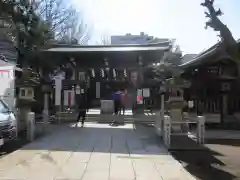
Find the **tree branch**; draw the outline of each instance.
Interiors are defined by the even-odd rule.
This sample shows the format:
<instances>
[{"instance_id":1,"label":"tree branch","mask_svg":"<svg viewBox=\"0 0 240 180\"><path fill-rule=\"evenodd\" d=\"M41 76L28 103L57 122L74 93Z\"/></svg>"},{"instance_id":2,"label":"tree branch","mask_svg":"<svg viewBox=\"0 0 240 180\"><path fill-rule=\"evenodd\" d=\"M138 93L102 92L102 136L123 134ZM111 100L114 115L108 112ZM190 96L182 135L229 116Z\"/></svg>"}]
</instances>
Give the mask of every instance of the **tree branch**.
<instances>
[{"instance_id":1,"label":"tree branch","mask_svg":"<svg viewBox=\"0 0 240 180\"><path fill-rule=\"evenodd\" d=\"M214 0L205 0L201 5L206 8L208 12L205 12L206 17L210 19L206 22L206 24L205 28L209 27L213 28L214 31L218 31L220 34L221 39L222 43L221 45L224 46L225 51L231 56L234 61L239 62L239 53L237 43L228 27L224 24L222 22L219 18L223 13L222 13L221 9L216 10L214 7Z\"/></svg>"}]
</instances>

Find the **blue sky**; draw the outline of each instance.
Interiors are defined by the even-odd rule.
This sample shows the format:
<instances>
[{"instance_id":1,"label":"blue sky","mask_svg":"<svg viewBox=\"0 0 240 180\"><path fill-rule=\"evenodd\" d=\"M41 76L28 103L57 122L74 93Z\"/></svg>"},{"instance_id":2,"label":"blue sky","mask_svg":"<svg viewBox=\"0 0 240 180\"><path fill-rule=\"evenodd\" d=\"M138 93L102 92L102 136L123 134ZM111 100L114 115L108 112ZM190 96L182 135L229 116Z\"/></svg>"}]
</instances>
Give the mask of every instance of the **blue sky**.
<instances>
[{"instance_id":1,"label":"blue sky","mask_svg":"<svg viewBox=\"0 0 240 180\"><path fill-rule=\"evenodd\" d=\"M100 41L102 33L112 35L129 33L138 34L142 31L154 36L161 38L175 38L178 45L179 44L184 53L198 53L216 43L218 39L217 34L210 29L204 29L206 19L204 13L204 8L200 4L203 0L72 0L75 7L84 14L85 20L94 24L93 36L90 41L91 45ZM238 10L240 6L240 0L215 0L216 7L220 7L224 13L224 14L221 18L225 24L227 24L236 39L240 38L240 23L239 25L240 13Z\"/></svg>"}]
</instances>

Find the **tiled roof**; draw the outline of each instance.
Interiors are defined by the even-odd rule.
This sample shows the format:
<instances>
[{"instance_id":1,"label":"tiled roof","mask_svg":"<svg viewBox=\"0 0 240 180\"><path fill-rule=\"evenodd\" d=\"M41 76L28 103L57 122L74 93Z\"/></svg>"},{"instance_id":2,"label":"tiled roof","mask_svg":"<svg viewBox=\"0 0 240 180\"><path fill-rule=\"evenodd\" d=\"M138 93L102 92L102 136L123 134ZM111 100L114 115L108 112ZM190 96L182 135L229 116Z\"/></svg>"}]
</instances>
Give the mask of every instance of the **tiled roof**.
<instances>
[{"instance_id":1,"label":"tiled roof","mask_svg":"<svg viewBox=\"0 0 240 180\"><path fill-rule=\"evenodd\" d=\"M200 53L196 56L189 60L184 62L179 66L181 67L187 67L200 62L207 57L208 57L216 53L220 46L220 42L212 46L208 49ZM239 40L238 38L237 43L240 44L240 39Z\"/></svg>"}]
</instances>

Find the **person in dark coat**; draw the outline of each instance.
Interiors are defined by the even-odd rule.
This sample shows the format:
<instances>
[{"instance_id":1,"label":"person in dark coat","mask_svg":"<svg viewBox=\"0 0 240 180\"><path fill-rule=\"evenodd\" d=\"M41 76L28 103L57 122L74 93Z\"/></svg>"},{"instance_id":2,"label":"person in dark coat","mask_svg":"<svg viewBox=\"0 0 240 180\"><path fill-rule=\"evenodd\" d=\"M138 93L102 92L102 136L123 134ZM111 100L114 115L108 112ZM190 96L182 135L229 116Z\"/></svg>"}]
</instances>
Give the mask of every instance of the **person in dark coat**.
<instances>
[{"instance_id":1,"label":"person in dark coat","mask_svg":"<svg viewBox=\"0 0 240 180\"><path fill-rule=\"evenodd\" d=\"M81 125L83 128L86 116L86 113L88 106L87 100L85 95L81 95L80 99L78 103L79 103L78 106L78 111L79 111L77 119L77 125L80 120L82 117Z\"/></svg>"},{"instance_id":2,"label":"person in dark coat","mask_svg":"<svg viewBox=\"0 0 240 180\"><path fill-rule=\"evenodd\" d=\"M116 92L112 94L112 96L114 103L114 114L117 115L118 115L121 107L121 91L117 90Z\"/></svg>"},{"instance_id":3,"label":"person in dark coat","mask_svg":"<svg viewBox=\"0 0 240 180\"><path fill-rule=\"evenodd\" d=\"M86 111L88 112L91 106L91 100L92 102L90 89L89 87L86 92L86 99L87 107Z\"/></svg>"}]
</instances>

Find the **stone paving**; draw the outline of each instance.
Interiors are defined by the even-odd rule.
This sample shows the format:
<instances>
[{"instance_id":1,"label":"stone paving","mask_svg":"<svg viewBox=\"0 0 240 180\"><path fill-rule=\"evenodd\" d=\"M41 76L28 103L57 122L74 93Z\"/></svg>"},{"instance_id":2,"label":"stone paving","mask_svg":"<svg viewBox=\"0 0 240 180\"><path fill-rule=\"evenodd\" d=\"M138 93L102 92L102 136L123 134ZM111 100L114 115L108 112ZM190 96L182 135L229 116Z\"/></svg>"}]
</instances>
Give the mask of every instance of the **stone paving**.
<instances>
[{"instance_id":1,"label":"stone paving","mask_svg":"<svg viewBox=\"0 0 240 180\"><path fill-rule=\"evenodd\" d=\"M155 135L153 129L144 126L128 124L123 126L119 126L113 127L106 124L101 124L87 123L84 128L67 125L63 126L50 135L29 144L21 149L14 152L0 159L0 179L3 180L150 180L196 180L182 166L182 165L171 156Z\"/></svg>"}]
</instances>

